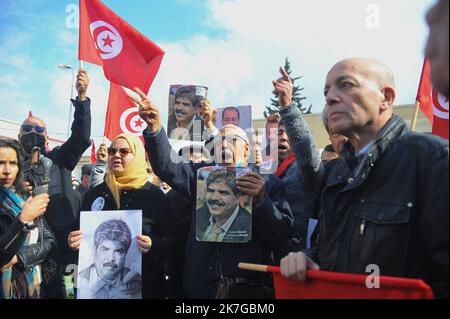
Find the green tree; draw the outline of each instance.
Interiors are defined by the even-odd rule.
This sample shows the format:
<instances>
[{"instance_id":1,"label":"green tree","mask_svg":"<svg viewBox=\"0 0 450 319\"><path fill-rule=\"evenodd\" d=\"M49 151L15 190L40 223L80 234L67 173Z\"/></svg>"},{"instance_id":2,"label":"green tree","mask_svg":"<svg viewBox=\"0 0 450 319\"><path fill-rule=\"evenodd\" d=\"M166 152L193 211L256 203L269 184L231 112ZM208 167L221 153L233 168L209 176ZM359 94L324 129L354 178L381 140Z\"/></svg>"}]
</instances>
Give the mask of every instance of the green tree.
<instances>
[{"instance_id":1,"label":"green tree","mask_svg":"<svg viewBox=\"0 0 450 319\"><path fill-rule=\"evenodd\" d=\"M290 74L292 74L291 66L290 62L288 58L286 58L284 67L291 80L293 84L293 97L292 102L294 106L300 109L303 114L311 114L312 104L309 108L302 106L302 101L307 98L302 96L302 91L305 89L295 83L303 77L294 77ZM279 113L280 109L280 105L275 91L272 91L274 96L271 100L271 105L266 106L266 111L264 111L264 117L266 118L270 115L277 113Z\"/></svg>"}]
</instances>

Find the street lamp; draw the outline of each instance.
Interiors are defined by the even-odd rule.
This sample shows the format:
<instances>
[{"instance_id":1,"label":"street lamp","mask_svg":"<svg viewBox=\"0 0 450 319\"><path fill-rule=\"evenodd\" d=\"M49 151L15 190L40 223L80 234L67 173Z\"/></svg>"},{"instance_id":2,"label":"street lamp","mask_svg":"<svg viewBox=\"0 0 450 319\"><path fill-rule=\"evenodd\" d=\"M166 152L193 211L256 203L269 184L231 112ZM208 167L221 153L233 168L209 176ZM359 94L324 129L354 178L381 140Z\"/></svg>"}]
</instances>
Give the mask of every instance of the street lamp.
<instances>
[{"instance_id":1,"label":"street lamp","mask_svg":"<svg viewBox=\"0 0 450 319\"><path fill-rule=\"evenodd\" d=\"M71 94L71 99L73 99L74 81L75 76L73 67L71 65L67 64L58 64L57 67L63 70L70 70L72 71L72 75ZM68 122L67 139L69 139L70 135L71 117L72 106L72 102L70 100L69 102L69 115Z\"/></svg>"}]
</instances>

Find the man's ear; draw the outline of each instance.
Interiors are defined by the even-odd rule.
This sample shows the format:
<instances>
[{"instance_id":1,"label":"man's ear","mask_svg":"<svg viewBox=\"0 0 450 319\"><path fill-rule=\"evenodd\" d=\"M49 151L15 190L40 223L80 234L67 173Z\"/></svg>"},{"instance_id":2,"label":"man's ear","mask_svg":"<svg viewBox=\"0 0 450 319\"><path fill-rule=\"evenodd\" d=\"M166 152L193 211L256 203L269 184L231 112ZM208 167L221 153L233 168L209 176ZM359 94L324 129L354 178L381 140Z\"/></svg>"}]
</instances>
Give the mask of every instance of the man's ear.
<instances>
[{"instance_id":1,"label":"man's ear","mask_svg":"<svg viewBox=\"0 0 450 319\"><path fill-rule=\"evenodd\" d=\"M383 96L384 94L384 100L381 106L381 111L385 111L393 107L396 96L396 92L394 88L390 86L386 86L382 91Z\"/></svg>"}]
</instances>

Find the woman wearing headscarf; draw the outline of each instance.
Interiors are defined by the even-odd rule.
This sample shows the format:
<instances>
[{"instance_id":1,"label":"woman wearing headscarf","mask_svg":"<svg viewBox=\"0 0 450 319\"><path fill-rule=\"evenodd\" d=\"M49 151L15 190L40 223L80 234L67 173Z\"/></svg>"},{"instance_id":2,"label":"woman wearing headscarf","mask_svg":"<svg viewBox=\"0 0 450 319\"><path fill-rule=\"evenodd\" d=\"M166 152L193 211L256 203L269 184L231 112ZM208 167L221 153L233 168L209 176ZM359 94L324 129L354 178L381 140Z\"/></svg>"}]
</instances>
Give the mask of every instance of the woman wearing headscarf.
<instances>
[{"instance_id":1,"label":"woman wearing headscarf","mask_svg":"<svg viewBox=\"0 0 450 319\"><path fill-rule=\"evenodd\" d=\"M108 150L108 168L104 182L88 191L83 202L82 211L143 210L143 235L138 236L137 241L139 250L143 253L142 282L143 291L142 295L144 299L164 297L164 280L162 264L162 245L160 236L164 236L175 232L173 218L165 196L158 188L148 182L147 166L145 158L145 150L141 141L138 137L130 134L121 134L115 138ZM78 250L83 236L82 230L70 232L68 239L69 246L74 250Z\"/></svg>"},{"instance_id":2,"label":"woman wearing headscarf","mask_svg":"<svg viewBox=\"0 0 450 319\"><path fill-rule=\"evenodd\" d=\"M32 197L28 197L23 187L23 181L20 144L16 141L0 139L0 283L0 299L36 299L41 298L40 287L42 280L40 265L52 249L56 247L55 239L44 219L39 217L46 211L49 200L48 194L43 194Z\"/></svg>"}]
</instances>

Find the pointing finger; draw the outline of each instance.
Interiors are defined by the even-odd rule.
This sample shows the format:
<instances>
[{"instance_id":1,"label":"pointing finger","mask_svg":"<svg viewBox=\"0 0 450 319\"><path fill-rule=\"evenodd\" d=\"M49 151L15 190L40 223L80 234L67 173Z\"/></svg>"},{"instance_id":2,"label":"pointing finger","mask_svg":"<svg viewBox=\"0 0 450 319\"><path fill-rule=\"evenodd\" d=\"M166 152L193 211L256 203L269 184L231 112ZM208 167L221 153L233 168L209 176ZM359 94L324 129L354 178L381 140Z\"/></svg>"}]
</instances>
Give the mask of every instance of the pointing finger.
<instances>
[{"instance_id":1,"label":"pointing finger","mask_svg":"<svg viewBox=\"0 0 450 319\"><path fill-rule=\"evenodd\" d=\"M280 67L280 72L282 75L284 80L288 82L291 82L291 80L289 76L284 68L285 67Z\"/></svg>"}]
</instances>

